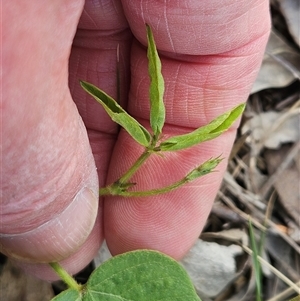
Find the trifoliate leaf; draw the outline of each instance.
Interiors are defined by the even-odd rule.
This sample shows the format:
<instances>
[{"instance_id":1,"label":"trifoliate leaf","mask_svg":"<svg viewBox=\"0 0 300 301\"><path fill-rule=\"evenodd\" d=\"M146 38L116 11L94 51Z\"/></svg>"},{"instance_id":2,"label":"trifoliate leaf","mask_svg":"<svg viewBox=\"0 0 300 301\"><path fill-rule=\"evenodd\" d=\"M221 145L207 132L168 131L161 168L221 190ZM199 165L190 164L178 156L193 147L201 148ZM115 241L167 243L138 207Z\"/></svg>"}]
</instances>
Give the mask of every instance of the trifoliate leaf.
<instances>
[{"instance_id":1,"label":"trifoliate leaf","mask_svg":"<svg viewBox=\"0 0 300 301\"><path fill-rule=\"evenodd\" d=\"M101 300L118 301L122 300L139 301L200 301L196 293L192 284L185 270L174 260L167 256L155 251L145 250L139 250L126 253L112 258L105 262L94 271L90 277L84 290L84 301L96 301Z\"/></svg>"},{"instance_id":2,"label":"trifoliate leaf","mask_svg":"<svg viewBox=\"0 0 300 301\"><path fill-rule=\"evenodd\" d=\"M191 147L200 143L206 141L216 138L230 128L230 127L234 122L242 113L245 107L245 104L241 104L233 109L221 115L206 125L197 129L190 133L172 137L162 142L158 148L162 151L174 151L183 149Z\"/></svg>"},{"instance_id":3,"label":"trifoliate leaf","mask_svg":"<svg viewBox=\"0 0 300 301\"><path fill-rule=\"evenodd\" d=\"M117 123L125 129L132 137L135 140L140 144L146 147L150 145L151 136L149 132L137 121L131 116L111 97L101 90L95 86L85 81L81 81L80 83L83 89L91 95L97 102L101 104L113 121Z\"/></svg>"},{"instance_id":4,"label":"trifoliate leaf","mask_svg":"<svg viewBox=\"0 0 300 301\"><path fill-rule=\"evenodd\" d=\"M161 62L159 57L157 51L151 28L147 24L147 32L148 48L147 53L149 64L148 62L148 67L150 78L150 124L152 129L155 136L158 137L162 130L165 120L165 108L163 100L164 90L164 80L161 71Z\"/></svg>"}]
</instances>

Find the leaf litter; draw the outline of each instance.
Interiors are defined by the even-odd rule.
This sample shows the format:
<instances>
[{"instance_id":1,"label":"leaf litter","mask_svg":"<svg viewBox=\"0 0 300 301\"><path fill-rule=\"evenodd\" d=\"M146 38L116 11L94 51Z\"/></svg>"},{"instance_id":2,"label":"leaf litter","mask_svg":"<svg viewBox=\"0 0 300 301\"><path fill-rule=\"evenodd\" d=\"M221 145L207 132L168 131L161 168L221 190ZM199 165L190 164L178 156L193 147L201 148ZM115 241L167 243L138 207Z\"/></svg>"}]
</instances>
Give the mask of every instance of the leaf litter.
<instances>
[{"instance_id":1,"label":"leaf litter","mask_svg":"<svg viewBox=\"0 0 300 301\"><path fill-rule=\"evenodd\" d=\"M255 272L253 264L248 221L251 216L257 247L261 246L261 252L258 257L262 268L262 278L261 283L262 295L260 300L277 301L286 301L300 295L300 152L300 81L299 18L300 14L299 1L282 0L284 1L271 1L273 27L260 71L249 98L224 179L203 233L201 239L208 242L214 242L223 246L242 246L243 254L235 257L236 275L221 292L209 297L203 291L201 296L203 301L223 301L257 300L255 288ZM197 272L201 275L201 269ZM210 281L214 281L213 276Z\"/></svg>"}]
</instances>

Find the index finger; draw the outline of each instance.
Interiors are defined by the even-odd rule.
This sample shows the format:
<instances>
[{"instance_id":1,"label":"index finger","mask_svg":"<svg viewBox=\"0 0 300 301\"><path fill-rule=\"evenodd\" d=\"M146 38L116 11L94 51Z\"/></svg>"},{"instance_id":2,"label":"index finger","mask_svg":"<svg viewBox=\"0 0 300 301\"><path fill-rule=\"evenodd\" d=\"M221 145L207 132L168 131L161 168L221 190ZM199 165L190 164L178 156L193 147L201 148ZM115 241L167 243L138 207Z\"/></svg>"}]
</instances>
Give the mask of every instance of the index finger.
<instances>
[{"instance_id":1,"label":"index finger","mask_svg":"<svg viewBox=\"0 0 300 301\"><path fill-rule=\"evenodd\" d=\"M140 43L134 43L131 58L131 86L128 104L128 111L146 126L149 126L149 80L147 72L147 60L145 47L140 44L146 45L145 22L152 28L161 57L165 82L166 125L163 132L166 136L189 132L195 128L203 125L241 102L245 102L260 66L270 27L268 1L262 0L252 1L226 1L221 8L217 2L205 1L185 1L173 3L146 1L123 1L123 7L133 33ZM139 248L147 248L159 250L179 259L187 252L202 230L221 182L226 166L226 159L218 168L219 172L211 174L173 192L159 196L127 200L117 197L105 200L104 211L104 222L105 236L110 250L115 254ZM168 153L162 158L153 155L131 180L137 184L136 190L146 190L166 186L180 179L196 166L211 157L221 155L228 158L235 136L234 128L217 139L178 153ZM131 141L125 132L121 132L114 150L111 162L108 179L112 182L128 169L142 151L140 147Z\"/></svg>"}]
</instances>

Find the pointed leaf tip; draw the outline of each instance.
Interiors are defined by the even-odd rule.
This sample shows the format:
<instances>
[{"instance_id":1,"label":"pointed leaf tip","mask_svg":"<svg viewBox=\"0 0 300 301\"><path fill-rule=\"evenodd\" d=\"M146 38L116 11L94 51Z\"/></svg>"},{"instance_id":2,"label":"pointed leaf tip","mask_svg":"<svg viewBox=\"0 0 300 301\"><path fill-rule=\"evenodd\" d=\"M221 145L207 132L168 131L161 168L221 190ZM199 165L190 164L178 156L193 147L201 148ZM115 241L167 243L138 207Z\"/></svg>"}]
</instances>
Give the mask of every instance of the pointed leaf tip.
<instances>
[{"instance_id":1,"label":"pointed leaf tip","mask_svg":"<svg viewBox=\"0 0 300 301\"><path fill-rule=\"evenodd\" d=\"M163 100L164 92L164 80L161 71L161 63L156 47L152 31L149 25L146 25L147 29L147 35L148 47L147 51L148 63L148 70L150 78L150 89L149 93L150 99L150 124L154 134L156 137L160 135L165 121L165 108Z\"/></svg>"},{"instance_id":2,"label":"pointed leaf tip","mask_svg":"<svg viewBox=\"0 0 300 301\"><path fill-rule=\"evenodd\" d=\"M205 141L211 140L219 136L230 128L230 127L237 119L242 113L245 107L245 103L239 105L231 110L219 116L213 120L208 124L193 131L189 133L177 136L172 137L162 142L159 147L161 151L175 151L185 149L193 146Z\"/></svg>"},{"instance_id":3,"label":"pointed leaf tip","mask_svg":"<svg viewBox=\"0 0 300 301\"><path fill-rule=\"evenodd\" d=\"M100 103L112 120L124 128L132 137L135 140L140 144L146 147L149 146L151 140L151 136L149 132L135 119L131 116L111 97L103 91L95 86L89 83L84 81L80 81L80 84L84 90L88 93L99 103Z\"/></svg>"},{"instance_id":4,"label":"pointed leaf tip","mask_svg":"<svg viewBox=\"0 0 300 301\"><path fill-rule=\"evenodd\" d=\"M198 178L208 174L214 171L214 170L219 164L223 159L219 157L209 159L196 168L191 171L186 177L186 180L190 182Z\"/></svg>"}]
</instances>

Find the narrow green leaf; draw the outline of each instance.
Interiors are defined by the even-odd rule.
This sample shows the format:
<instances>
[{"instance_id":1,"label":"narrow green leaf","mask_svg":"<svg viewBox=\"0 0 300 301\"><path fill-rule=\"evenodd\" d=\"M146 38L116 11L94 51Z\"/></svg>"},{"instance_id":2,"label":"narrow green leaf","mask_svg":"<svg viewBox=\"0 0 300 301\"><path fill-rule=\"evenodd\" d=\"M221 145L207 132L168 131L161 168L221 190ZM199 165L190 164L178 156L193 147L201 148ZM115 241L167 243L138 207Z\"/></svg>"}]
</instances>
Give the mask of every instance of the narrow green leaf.
<instances>
[{"instance_id":1,"label":"narrow green leaf","mask_svg":"<svg viewBox=\"0 0 300 301\"><path fill-rule=\"evenodd\" d=\"M261 301L262 299L262 291L261 272L261 267L260 263L258 259L259 253L258 255L258 250L255 238L255 236L251 221L249 218L249 231L250 235L251 247L253 252L252 257L254 265L255 280L256 284L256 301Z\"/></svg>"},{"instance_id":2,"label":"narrow green leaf","mask_svg":"<svg viewBox=\"0 0 300 301\"><path fill-rule=\"evenodd\" d=\"M111 97L101 90L95 86L89 83L84 81L80 81L82 88L94 98L97 102L101 104L113 121L117 123L125 129L132 137L135 140L140 144L146 147L150 145L151 136L149 132L137 121L131 116Z\"/></svg>"},{"instance_id":3,"label":"narrow green leaf","mask_svg":"<svg viewBox=\"0 0 300 301\"><path fill-rule=\"evenodd\" d=\"M244 103L243 103L232 109L231 111L227 112L228 116L220 125L220 126L216 128L211 132L221 132L221 133L229 129L230 127L243 112L245 108L246 104ZM226 117L226 112L225 115Z\"/></svg>"},{"instance_id":4,"label":"narrow green leaf","mask_svg":"<svg viewBox=\"0 0 300 301\"><path fill-rule=\"evenodd\" d=\"M78 291L74 289L67 289L55 297L50 300L53 301L80 301L84 300L81 292Z\"/></svg>"},{"instance_id":5,"label":"narrow green leaf","mask_svg":"<svg viewBox=\"0 0 300 301\"><path fill-rule=\"evenodd\" d=\"M195 179L210 173L213 171L222 160L222 158L218 157L214 158L213 158L206 161L198 167L192 170L185 178L188 182L192 181Z\"/></svg>"},{"instance_id":6,"label":"narrow green leaf","mask_svg":"<svg viewBox=\"0 0 300 301\"><path fill-rule=\"evenodd\" d=\"M174 260L167 256L155 251L144 250L130 252L114 257L107 261L92 273L85 287L85 292L84 301L96 301L101 300L118 301L122 300L139 301L196 301L201 301L197 295L191 282L184 268Z\"/></svg>"},{"instance_id":7,"label":"narrow green leaf","mask_svg":"<svg viewBox=\"0 0 300 301\"><path fill-rule=\"evenodd\" d=\"M197 129L190 133L172 137L162 142L158 148L162 151L175 151L191 147L200 143L206 141L216 138L230 128L230 127L242 113L245 107L245 104L241 104L233 109L221 115L206 125Z\"/></svg>"},{"instance_id":8,"label":"narrow green leaf","mask_svg":"<svg viewBox=\"0 0 300 301\"><path fill-rule=\"evenodd\" d=\"M148 66L150 78L150 124L154 134L157 138L161 134L162 130L165 120L165 108L163 100L164 90L164 80L161 71L161 62L157 52L156 45L154 39L153 34L149 25L145 25L147 26L147 33L148 47L147 54L149 62Z\"/></svg>"}]
</instances>

